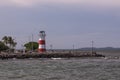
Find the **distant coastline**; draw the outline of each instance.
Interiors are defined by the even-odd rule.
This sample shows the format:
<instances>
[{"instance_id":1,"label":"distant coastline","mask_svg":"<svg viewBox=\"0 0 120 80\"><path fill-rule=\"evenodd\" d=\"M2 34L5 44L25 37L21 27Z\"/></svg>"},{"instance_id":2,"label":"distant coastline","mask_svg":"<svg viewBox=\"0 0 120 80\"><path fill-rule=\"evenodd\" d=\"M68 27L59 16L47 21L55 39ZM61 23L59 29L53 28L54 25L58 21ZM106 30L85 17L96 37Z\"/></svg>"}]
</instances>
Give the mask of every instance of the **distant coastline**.
<instances>
[{"instance_id":1,"label":"distant coastline","mask_svg":"<svg viewBox=\"0 0 120 80\"><path fill-rule=\"evenodd\" d=\"M109 53L120 53L120 48L109 47L105 47L99 48L94 47L93 50L97 52L102 52L106 53L104 52ZM91 48L89 47L84 47L86 48L81 48L77 50L86 51L91 51Z\"/></svg>"}]
</instances>

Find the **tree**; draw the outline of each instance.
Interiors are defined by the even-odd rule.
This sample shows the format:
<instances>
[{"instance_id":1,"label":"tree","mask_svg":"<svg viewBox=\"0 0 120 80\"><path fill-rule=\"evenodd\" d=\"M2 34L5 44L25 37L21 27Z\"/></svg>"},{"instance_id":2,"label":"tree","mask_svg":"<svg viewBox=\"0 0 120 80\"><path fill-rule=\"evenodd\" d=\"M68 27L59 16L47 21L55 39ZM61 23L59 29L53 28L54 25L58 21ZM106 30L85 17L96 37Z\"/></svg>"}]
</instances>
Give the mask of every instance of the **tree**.
<instances>
[{"instance_id":1,"label":"tree","mask_svg":"<svg viewBox=\"0 0 120 80\"><path fill-rule=\"evenodd\" d=\"M2 39L5 45L8 46L9 46L10 49L12 49L17 45L17 41L16 43L13 38L10 36L4 36Z\"/></svg>"},{"instance_id":2,"label":"tree","mask_svg":"<svg viewBox=\"0 0 120 80\"><path fill-rule=\"evenodd\" d=\"M34 50L38 49L38 43L36 42L29 42L25 44L24 43L24 47L26 47L26 50Z\"/></svg>"},{"instance_id":3,"label":"tree","mask_svg":"<svg viewBox=\"0 0 120 80\"><path fill-rule=\"evenodd\" d=\"M11 36L8 36L8 41L10 49L11 49L12 44L14 43L13 40Z\"/></svg>"},{"instance_id":4,"label":"tree","mask_svg":"<svg viewBox=\"0 0 120 80\"><path fill-rule=\"evenodd\" d=\"M14 48L15 47L17 43L13 41L15 40L10 36L8 36L8 40L9 46L10 48Z\"/></svg>"},{"instance_id":5,"label":"tree","mask_svg":"<svg viewBox=\"0 0 120 80\"><path fill-rule=\"evenodd\" d=\"M2 42L0 40L0 52L5 50L9 49L8 46L7 46Z\"/></svg>"},{"instance_id":6,"label":"tree","mask_svg":"<svg viewBox=\"0 0 120 80\"><path fill-rule=\"evenodd\" d=\"M5 35L2 39L4 44L7 46L8 42L8 37L6 36Z\"/></svg>"}]
</instances>

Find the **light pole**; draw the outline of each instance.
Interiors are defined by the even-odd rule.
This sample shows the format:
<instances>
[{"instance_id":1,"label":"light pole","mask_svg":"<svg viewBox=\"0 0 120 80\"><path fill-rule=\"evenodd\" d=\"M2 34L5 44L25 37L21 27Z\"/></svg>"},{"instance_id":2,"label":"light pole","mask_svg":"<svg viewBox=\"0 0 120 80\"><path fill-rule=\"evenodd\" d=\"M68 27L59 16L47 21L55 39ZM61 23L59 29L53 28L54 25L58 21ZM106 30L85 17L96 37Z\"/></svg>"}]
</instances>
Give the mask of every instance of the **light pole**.
<instances>
[{"instance_id":1,"label":"light pole","mask_svg":"<svg viewBox=\"0 0 120 80\"><path fill-rule=\"evenodd\" d=\"M73 54L74 52L74 47L75 47L73 43Z\"/></svg>"},{"instance_id":2,"label":"light pole","mask_svg":"<svg viewBox=\"0 0 120 80\"><path fill-rule=\"evenodd\" d=\"M94 49L94 41L92 41L92 54L94 52L93 47Z\"/></svg>"},{"instance_id":3,"label":"light pole","mask_svg":"<svg viewBox=\"0 0 120 80\"><path fill-rule=\"evenodd\" d=\"M33 33L32 35L32 53L33 51Z\"/></svg>"},{"instance_id":4,"label":"light pole","mask_svg":"<svg viewBox=\"0 0 120 80\"><path fill-rule=\"evenodd\" d=\"M51 43L50 47L51 51L53 49L53 45Z\"/></svg>"}]
</instances>

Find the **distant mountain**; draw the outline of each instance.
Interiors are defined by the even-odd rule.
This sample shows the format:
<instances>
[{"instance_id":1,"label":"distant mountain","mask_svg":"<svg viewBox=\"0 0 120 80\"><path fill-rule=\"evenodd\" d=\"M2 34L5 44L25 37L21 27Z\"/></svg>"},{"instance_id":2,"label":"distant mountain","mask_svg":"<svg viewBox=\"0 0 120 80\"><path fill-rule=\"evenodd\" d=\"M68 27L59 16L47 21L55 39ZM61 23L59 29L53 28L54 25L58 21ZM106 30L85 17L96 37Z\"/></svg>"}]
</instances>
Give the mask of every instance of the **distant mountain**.
<instances>
[{"instance_id":1,"label":"distant mountain","mask_svg":"<svg viewBox=\"0 0 120 80\"><path fill-rule=\"evenodd\" d=\"M95 51L102 52L120 52L120 48L109 47L99 48L95 48L94 46L93 50ZM91 51L93 49L89 47L85 47L87 48L81 48L78 50L87 51Z\"/></svg>"}]
</instances>

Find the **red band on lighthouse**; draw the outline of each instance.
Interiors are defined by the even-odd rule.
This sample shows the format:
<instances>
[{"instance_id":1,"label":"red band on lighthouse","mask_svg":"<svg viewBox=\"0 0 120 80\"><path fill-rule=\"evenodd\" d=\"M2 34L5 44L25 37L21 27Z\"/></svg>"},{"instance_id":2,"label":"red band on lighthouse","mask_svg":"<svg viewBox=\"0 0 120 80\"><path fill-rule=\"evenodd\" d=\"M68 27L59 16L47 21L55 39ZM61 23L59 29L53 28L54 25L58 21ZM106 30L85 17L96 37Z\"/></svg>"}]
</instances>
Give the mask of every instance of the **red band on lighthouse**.
<instances>
[{"instance_id":1,"label":"red band on lighthouse","mask_svg":"<svg viewBox=\"0 0 120 80\"><path fill-rule=\"evenodd\" d=\"M39 40L38 44L39 42L39 48L38 49L39 53L45 52L46 50L45 39L45 35L46 37L45 31L40 31L39 36L40 36Z\"/></svg>"},{"instance_id":2,"label":"red band on lighthouse","mask_svg":"<svg viewBox=\"0 0 120 80\"><path fill-rule=\"evenodd\" d=\"M44 45L45 44L45 40L39 40L39 44L43 44Z\"/></svg>"}]
</instances>

